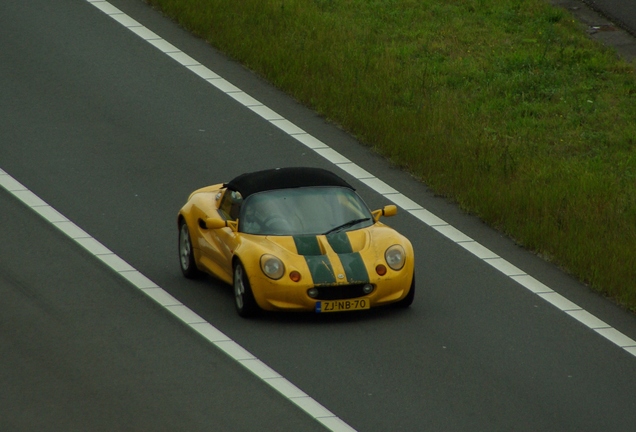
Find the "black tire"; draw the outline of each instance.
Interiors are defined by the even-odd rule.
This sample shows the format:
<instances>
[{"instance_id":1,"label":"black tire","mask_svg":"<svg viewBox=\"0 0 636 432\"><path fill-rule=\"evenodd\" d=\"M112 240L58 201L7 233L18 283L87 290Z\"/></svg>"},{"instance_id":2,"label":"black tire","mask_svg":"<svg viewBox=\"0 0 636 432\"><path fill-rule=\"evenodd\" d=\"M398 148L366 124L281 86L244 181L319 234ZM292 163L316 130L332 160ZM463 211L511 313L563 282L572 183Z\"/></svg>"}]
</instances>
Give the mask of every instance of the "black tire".
<instances>
[{"instance_id":1,"label":"black tire","mask_svg":"<svg viewBox=\"0 0 636 432\"><path fill-rule=\"evenodd\" d=\"M191 239L187 225L184 221L181 221L179 225L179 239L178 243L179 249L179 259L181 271L186 278L194 279L200 276L201 272L197 267L195 262Z\"/></svg>"},{"instance_id":2,"label":"black tire","mask_svg":"<svg viewBox=\"0 0 636 432\"><path fill-rule=\"evenodd\" d=\"M244 318L255 316L260 310L254 298L248 278L240 261L237 261L234 266L233 277L233 287L236 311L239 315Z\"/></svg>"},{"instance_id":3,"label":"black tire","mask_svg":"<svg viewBox=\"0 0 636 432\"><path fill-rule=\"evenodd\" d=\"M415 275L414 273L412 280L411 286L409 292L405 298L395 303L396 307L403 308L407 308L411 306L414 300L415 294Z\"/></svg>"}]
</instances>

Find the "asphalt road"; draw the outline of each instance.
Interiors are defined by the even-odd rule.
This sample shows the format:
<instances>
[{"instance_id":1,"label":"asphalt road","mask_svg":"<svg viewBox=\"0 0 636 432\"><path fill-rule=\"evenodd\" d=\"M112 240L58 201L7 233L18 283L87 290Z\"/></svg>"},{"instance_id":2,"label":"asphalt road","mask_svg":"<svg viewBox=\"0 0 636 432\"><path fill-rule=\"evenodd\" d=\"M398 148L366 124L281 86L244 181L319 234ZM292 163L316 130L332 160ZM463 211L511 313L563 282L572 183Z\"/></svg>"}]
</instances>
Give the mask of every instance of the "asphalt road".
<instances>
[{"instance_id":1,"label":"asphalt road","mask_svg":"<svg viewBox=\"0 0 636 432\"><path fill-rule=\"evenodd\" d=\"M553 5L567 9L581 24L590 37L602 44L613 47L620 56L629 62L636 62L636 2L619 0L550 0Z\"/></svg>"},{"instance_id":2,"label":"asphalt road","mask_svg":"<svg viewBox=\"0 0 636 432\"><path fill-rule=\"evenodd\" d=\"M9 0L0 5L0 167L108 248L358 431L412 430L451 431L629 431L636 425L636 357L561 311L404 211L387 222L412 239L416 251L418 295L412 309L329 316L268 314L254 320L241 320L235 313L229 288L209 278L194 282L181 278L176 255L176 212L193 189L232 178L242 172L278 166L315 166L331 169L346 177L374 209L389 201L346 173L135 35L85 1ZM0 414L0 430L322 430L320 424L154 303L0 187ZM355 140L191 36L137 0L115 0L110 2L169 42L491 250L631 338L636 340L636 319L449 204L362 147Z\"/></svg>"},{"instance_id":3,"label":"asphalt road","mask_svg":"<svg viewBox=\"0 0 636 432\"><path fill-rule=\"evenodd\" d=\"M586 3L616 22L621 24L622 27L629 31L632 35L636 35L636 2L628 0L585 0Z\"/></svg>"},{"instance_id":4,"label":"asphalt road","mask_svg":"<svg viewBox=\"0 0 636 432\"><path fill-rule=\"evenodd\" d=\"M276 425L270 430L323 430L321 426L247 372L237 363L182 325L120 277L108 269L4 190L0 190L0 221L3 231L0 247L0 296L2 300L0 308L0 431L93 431L258 430L260 425Z\"/></svg>"}]
</instances>

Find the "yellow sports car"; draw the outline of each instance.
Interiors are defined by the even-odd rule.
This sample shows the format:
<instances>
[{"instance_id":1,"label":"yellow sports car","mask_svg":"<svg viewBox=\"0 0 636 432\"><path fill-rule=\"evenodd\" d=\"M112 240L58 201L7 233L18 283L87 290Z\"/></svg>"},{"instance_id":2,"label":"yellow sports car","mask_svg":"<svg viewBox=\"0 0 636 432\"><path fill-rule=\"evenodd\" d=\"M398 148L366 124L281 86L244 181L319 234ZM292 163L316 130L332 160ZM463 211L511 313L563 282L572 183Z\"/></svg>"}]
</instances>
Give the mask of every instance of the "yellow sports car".
<instances>
[{"instance_id":1,"label":"yellow sports car","mask_svg":"<svg viewBox=\"0 0 636 432\"><path fill-rule=\"evenodd\" d=\"M178 216L180 266L185 277L193 278L205 272L233 286L236 310L240 316L247 317L264 310L314 311L318 313L359 310L394 303L405 308L412 304L415 292L413 248L409 240L378 220L383 216L391 216L397 213L396 205L388 205L372 212L350 185L332 172L323 169L294 167L275 169L243 174L228 183L209 186L193 192Z\"/></svg>"}]
</instances>

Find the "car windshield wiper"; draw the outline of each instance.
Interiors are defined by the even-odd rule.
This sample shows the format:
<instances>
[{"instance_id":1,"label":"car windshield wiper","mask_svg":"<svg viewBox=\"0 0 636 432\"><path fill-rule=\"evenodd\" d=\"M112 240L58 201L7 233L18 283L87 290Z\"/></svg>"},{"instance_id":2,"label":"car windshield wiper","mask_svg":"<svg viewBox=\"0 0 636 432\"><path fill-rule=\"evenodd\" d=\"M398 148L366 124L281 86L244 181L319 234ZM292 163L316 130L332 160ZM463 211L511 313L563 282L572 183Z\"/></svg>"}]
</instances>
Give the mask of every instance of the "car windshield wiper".
<instances>
[{"instance_id":1,"label":"car windshield wiper","mask_svg":"<svg viewBox=\"0 0 636 432\"><path fill-rule=\"evenodd\" d=\"M371 220L372 219L367 217L367 218L354 219L343 224L335 227L331 229L324 233L324 235L327 235L340 230L353 226L359 223Z\"/></svg>"}]
</instances>

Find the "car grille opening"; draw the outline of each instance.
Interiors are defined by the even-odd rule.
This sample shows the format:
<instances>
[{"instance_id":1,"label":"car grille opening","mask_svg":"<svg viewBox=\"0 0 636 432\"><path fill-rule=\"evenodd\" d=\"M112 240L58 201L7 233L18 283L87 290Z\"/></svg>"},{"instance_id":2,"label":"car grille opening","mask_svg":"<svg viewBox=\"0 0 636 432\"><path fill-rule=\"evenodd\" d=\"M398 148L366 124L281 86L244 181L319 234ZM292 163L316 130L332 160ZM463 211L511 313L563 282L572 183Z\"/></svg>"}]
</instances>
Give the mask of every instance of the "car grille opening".
<instances>
[{"instance_id":1,"label":"car grille opening","mask_svg":"<svg viewBox=\"0 0 636 432\"><path fill-rule=\"evenodd\" d=\"M317 300L337 300L352 299L362 297L366 295L363 290L364 284L356 284L352 285L321 286L316 287L318 294L315 298Z\"/></svg>"}]
</instances>

